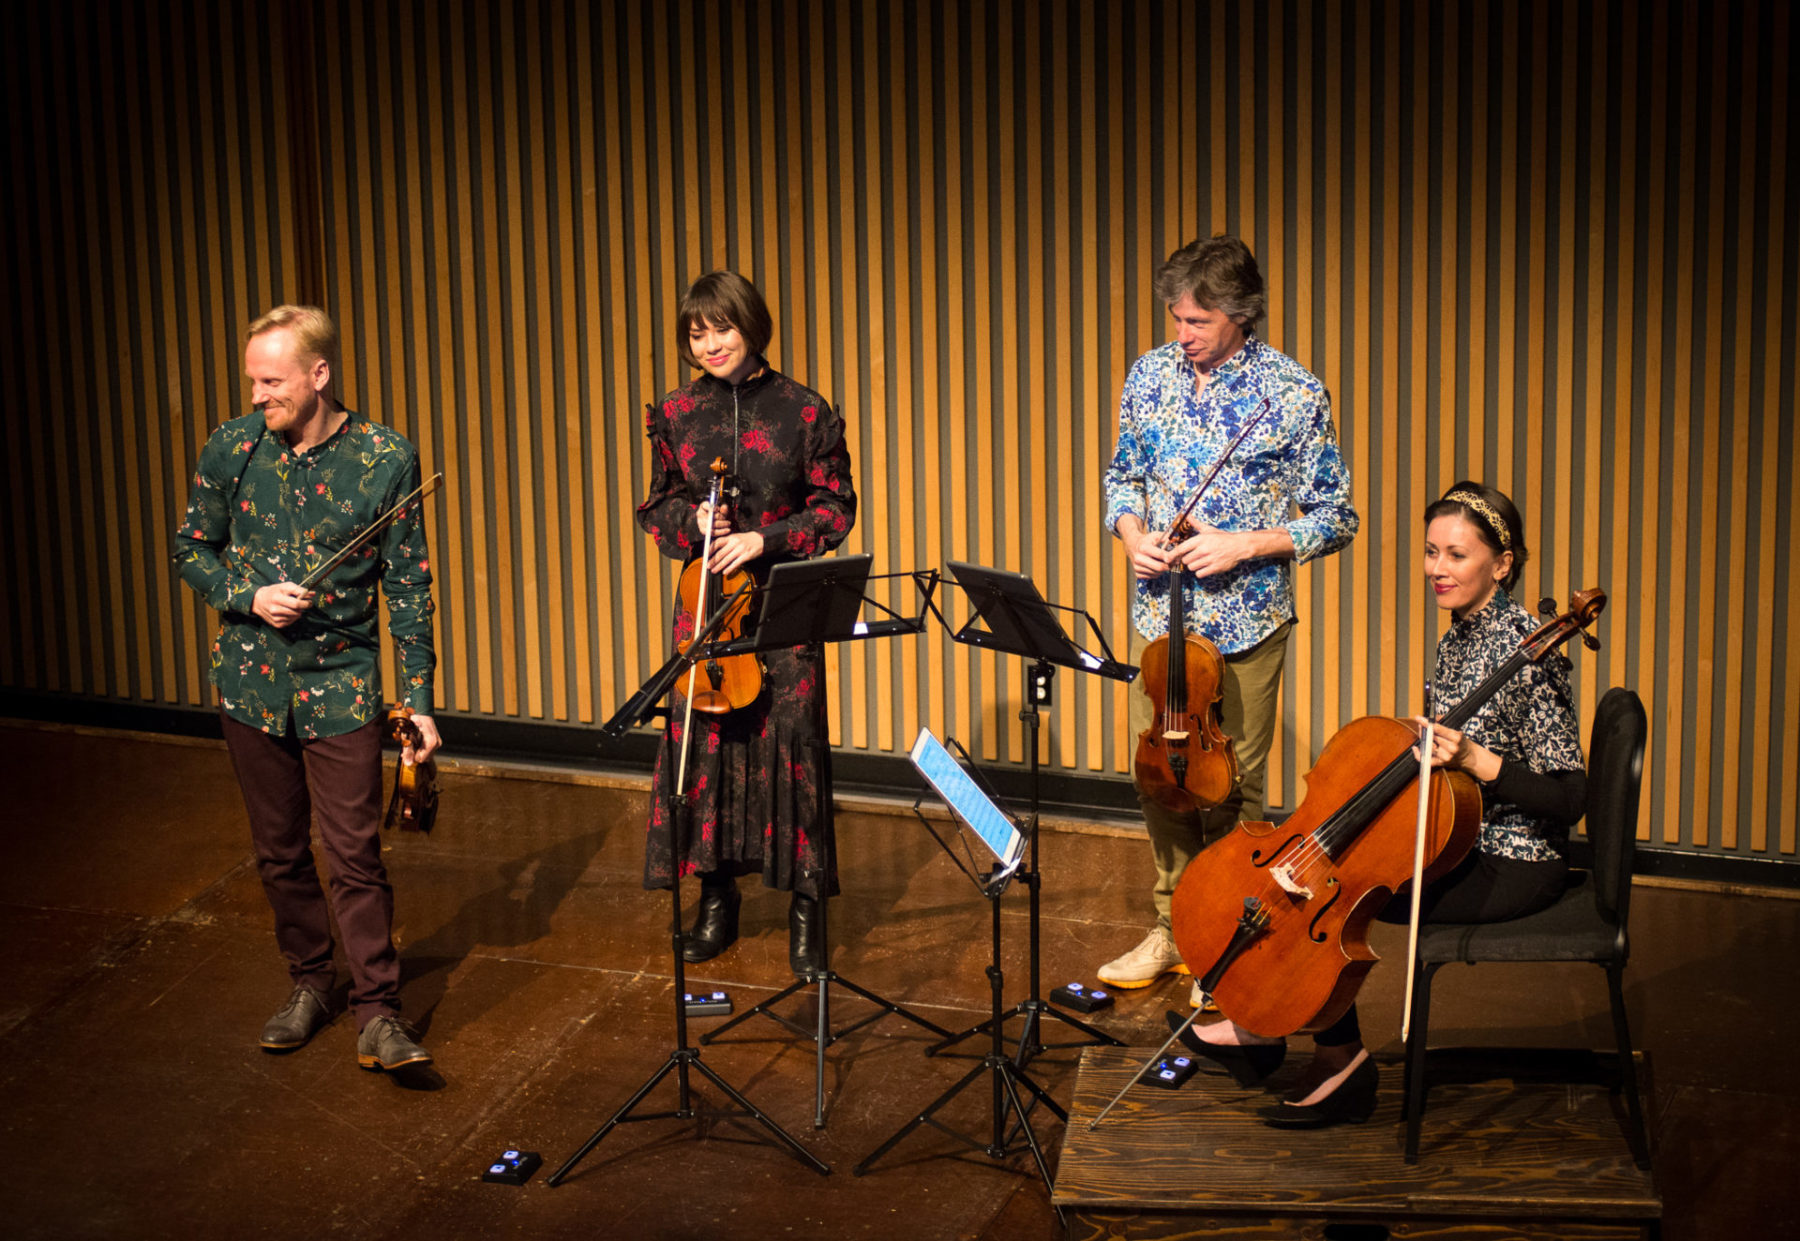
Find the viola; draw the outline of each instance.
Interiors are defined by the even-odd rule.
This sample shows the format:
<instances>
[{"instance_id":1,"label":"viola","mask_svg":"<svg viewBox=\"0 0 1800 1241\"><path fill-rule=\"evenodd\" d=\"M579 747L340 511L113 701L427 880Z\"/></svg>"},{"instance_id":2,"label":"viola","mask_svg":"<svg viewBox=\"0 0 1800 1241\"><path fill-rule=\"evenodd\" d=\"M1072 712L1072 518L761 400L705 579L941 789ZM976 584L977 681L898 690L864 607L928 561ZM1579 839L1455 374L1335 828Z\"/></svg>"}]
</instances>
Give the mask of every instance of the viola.
<instances>
[{"instance_id":1,"label":"viola","mask_svg":"<svg viewBox=\"0 0 1800 1241\"><path fill-rule=\"evenodd\" d=\"M1234 743L1222 728L1224 661L1216 646L1204 636L1185 632L1184 584L1188 571L1177 561L1168 571L1169 614L1166 635L1151 642L1141 656L1139 684L1152 703L1153 717L1150 726L1140 734L1134 765L1137 787L1157 803L1176 813L1208 809L1225 801L1237 786L1239 772ZM1273 405L1267 398L1229 445L1172 524L1163 546L1182 542L1194 532L1188 520L1217 473Z\"/></svg>"},{"instance_id":2,"label":"viola","mask_svg":"<svg viewBox=\"0 0 1800 1241\"><path fill-rule=\"evenodd\" d=\"M749 574L741 570L721 575L709 569L713 535L710 529L704 535L701 554L684 567L678 584L679 604L675 629L690 636L677 642L677 650L686 654L694 639L723 608L730 608L712 641L720 644L740 637L748 616L750 597L742 588L751 582ZM719 715L751 704L762 691L762 667L755 653L722 657L712 656L692 667L685 686L689 710ZM726 473L724 459L716 457L711 467L714 477L709 489L709 506L718 512Z\"/></svg>"},{"instance_id":3,"label":"viola","mask_svg":"<svg viewBox=\"0 0 1800 1241\"><path fill-rule=\"evenodd\" d=\"M1140 659L1140 682L1153 704L1153 720L1140 735L1134 767L1138 787L1159 804L1175 812L1209 809L1228 799L1237 784L1239 772L1233 741L1222 728L1224 660L1216 645L1202 635L1185 633L1183 581L1187 571L1178 563L1169 572L1169 617L1167 634L1151 642ZM1172 542L1184 537L1185 523L1171 531Z\"/></svg>"},{"instance_id":4,"label":"viola","mask_svg":"<svg viewBox=\"0 0 1800 1241\"><path fill-rule=\"evenodd\" d=\"M1475 779L1458 769L1435 769L1421 792L1413 726L1403 720L1367 716L1344 727L1327 744L1307 779L1307 795L1285 824L1245 823L1195 857L1173 895L1172 916L1175 944L1226 1017L1253 1033L1269 1038L1324 1028L1343 1015L1377 957L1367 943L1367 928L1397 888L1414 874L1416 798L1426 803L1422 884L1445 875L1465 857L1477 840L1482 804ZM1599 644L1586 630L1605 606L1605 593L1597 588L1573 594L1567 611L1533 631L1514 654L1439 722L1458 730L1522 668L1545 658L1579 632L1590 649ZM1555 602L1546 599L1540 610L1555 613Z\"/></svg>"},{"instance_id":5,"label":"viola","mask_svg":"<svg viewBox=\"0 0 1800 1241\"><path fill-rule=\"evenodd\" d=\"M434 760L406 763L403 753L397 761L394 786L383 824L384 831L397 826L403 830L429 833L434 825L439 803L438 773ZM424 743L422 732L412 720L413 710L400 703L388 710L385 722L388 734L404 747L421 748Z\"/></svg>"}]
</instances>

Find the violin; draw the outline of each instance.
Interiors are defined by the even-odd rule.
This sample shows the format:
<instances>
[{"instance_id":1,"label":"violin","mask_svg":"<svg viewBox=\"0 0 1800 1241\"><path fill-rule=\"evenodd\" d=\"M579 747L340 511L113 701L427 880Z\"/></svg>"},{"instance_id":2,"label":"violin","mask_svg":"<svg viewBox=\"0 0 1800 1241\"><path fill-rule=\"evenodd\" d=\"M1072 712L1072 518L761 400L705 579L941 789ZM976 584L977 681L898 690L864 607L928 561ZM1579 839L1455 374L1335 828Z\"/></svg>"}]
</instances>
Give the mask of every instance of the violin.
<instances>
[{"instance_id":1,"label":"violin","mask_svg":"<svg viewBox=\"0 0 1800 1241\"><path fill-rule=\"evenodd\" d=\"M1134 768L1138 789L1164 807L1177 813L1209 809L1228 799L1237 785L1240 774L1233 741L1222 728L1224 660L1216 646L1203 635L1185 633L1184 566L1177 561L1168 571L1169 614L1166 635L1151 642L1140 659L1140 684L1153 705L1152 725L1140 733ZM1227 447L1173 523L1163 545L1177 544L1195 532L1188 520L1214 477L1272 406L1268 398Z\"/></svg>"},{"instance_id":2,"label":"violin","mask_svg":"<svg viewBox=\"0 0 1800 1241\"><path fill-rule=\"evenodd\" d=\"M394 786L383 824L384 831L397 826L403 830L429 833L434 825L439 801L438 776L435 761L428 759L421 762L407 763L403 753L397 761ZM413 710L403 703L388 709L385 723L389 735L403 746L422 747L424 743L422 732L412 720Z\"/></svg>"},{"instance_id":3,"label":"violin","mask_svg":"<svg viewBox=\"0 0 1800 1241\"><path fill-rule=\"evenodd\" d=\"M1150 726L1140 734L1134 768L1138 787L1159 804L1174 812L1209 809L1228 799L1240 776L1233 741L1222 729L1224 660L1216 645L1202 635L1185 633L1183 566L1177 563L1168 572L1169 616L1167 635L1151 642L1140 659L1140 683L1151 700L1154 714ZM1170 532L1170 541L1181 541L1189 531L1184 515Z\"/></svg>"},{"instance_id":4,"label":"violin","mask_svg":"<svg viewBox=\"0 0 1800 1241\"><path fill-rule=\"evenodd\" d=\"M1172 898L1175 944L1223 1013L1239 1026L1265 1038L1324 1028L1344 1014L1377 957L1367 944L1367 928L1400 885L1414 875L1415 825L1411 802L1423 798L1425 809L1423 884L1441 877L1461 862L1478 839L1482 800L1474 777L1457 769L1435 768L1421 791L1414 728L1404 720L1367 716L1346 726L1330 739L1307 778L1307 795L1285 824L1243 823L1190 862ZM1586 630L1605 606L1606 594L1597 588L1573 594L1568 609L1527 636L1517 651L1439 722L1460 730L1519 670L1545 658L1579 632L1592 650L1599 644ZM1555 601L1545 599L1539 612L1556 613Z\"/></svg>"},{"instance_id":5,"label":"violin","mask_svg":"<svg viewBox=\"0 0 1800 1241\"><path fill-rule=\"evenodd\" d=\"M703 631L722 606L731 608L712 641L722 643L741 637L751 603L748 591L740 592L751 581L748 573L741 570L725 574L712 573L709 567L713 535L710 527L705 533L700 556L684 566L679 581L676 632L689 635L677 641L677 650L687 653L695 635ZM751 704L762 691L762 667L755 653L722 657L713 656L691 667L686 686L688 709L719 715ZM718 510L727 468L722 458L714 458L708 502L712 512Z\"/></svg>"}]
</instances>

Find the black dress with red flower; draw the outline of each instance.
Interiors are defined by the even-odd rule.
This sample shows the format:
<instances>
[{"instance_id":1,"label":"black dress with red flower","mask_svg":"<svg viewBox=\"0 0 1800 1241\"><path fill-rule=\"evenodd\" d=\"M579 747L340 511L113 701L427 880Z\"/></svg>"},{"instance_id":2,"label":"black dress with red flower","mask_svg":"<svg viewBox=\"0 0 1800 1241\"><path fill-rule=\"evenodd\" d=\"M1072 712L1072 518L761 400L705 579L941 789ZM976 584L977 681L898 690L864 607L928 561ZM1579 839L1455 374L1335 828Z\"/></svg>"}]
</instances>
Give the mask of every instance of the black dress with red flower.
<instances>
[{"instance_id":1,"label":"black dress with red flower","mask_svg":"<svg viewBox=\"0 0 1800 1241\"><path fill-rule=\"evenodd\" d=\"M761 873L766 886L813 896L837 894L830 819L821 825L816 814L818 713L824 690L822 669L803 646L765 653L763 693L749 706L721 715L694 714L683 813L676 813L674 787L682 740L681 698L657 752L645 852L645 888L666 888L672 883L671 820L681 876L713 872L734 875ZM650 493L637 510L637 521L664 554L686 562L699 554L702 539L695 513L708 492L714 458L725 460L741 488L730 512L734 529L759 531L765 538L765 554L745 567L760 582L774 563L820 556L845 540L854 522L856 499L842 421L820 395L769 368L735 386L705 373L664 397L645 417L653 461Z\"/></svg>"}]
</instances>

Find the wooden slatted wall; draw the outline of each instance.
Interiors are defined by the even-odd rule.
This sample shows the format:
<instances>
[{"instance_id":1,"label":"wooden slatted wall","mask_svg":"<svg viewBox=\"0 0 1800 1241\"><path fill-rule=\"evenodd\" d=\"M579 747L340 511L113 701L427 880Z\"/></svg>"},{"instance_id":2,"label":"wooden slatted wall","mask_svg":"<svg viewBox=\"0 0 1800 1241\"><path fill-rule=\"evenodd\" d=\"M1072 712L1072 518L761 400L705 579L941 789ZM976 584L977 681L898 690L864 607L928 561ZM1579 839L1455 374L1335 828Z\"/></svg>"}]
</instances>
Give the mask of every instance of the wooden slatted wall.
<instances>
[{"instance_id":1,"label":"wooden slatted wall","mask_svg":"<svg viewBox=\"0 0 1800 1241\"><path fill-rule=\"evenodd\" d=\"M351 405L406 432L452 483L433 515L445 712L579 726L603 720L661 659L672 573L630 521L646 472L640 405L684 379L669 330L675 295L693 275L726 265L759 282L777 315L773 360L844 407L864 506L849 545L894 572L959 558L1030 572L1050 597L1089 608L1122 650L1129 579L1098 519L1118 388L1131 359L1166 336L1149 273L1180 242L1220 230L1247 237L1272 285L1267 337L1328 382L1364 525L1351 551L1304 568L1271 800L1292 805L1309 755L1355 714L1414 710L1439 622L1416 582L1417 513L1456 478L1484 477L1520 500L1535 547L1526 596L1600 582L1611 592L1601 654L1575 657L1584 710L1611 684L1637 687L1653 718L1644 834L1674 848L1793 858L1800 677L1786 650L1800 612L1793 483L1799 175L1786 68L1798 48L1787 4L1469 3L1082 4L869 2L236 4L186 0L37 11L5 48L4 361L16 404L6 420L7 515L0 681L7 689L201 706L209 615L174 580L163 549L203 435L245 406L237 333L266 305L300 294L328 304L346 336L340 390ZM837 654L833 732L848 749L897 753L926 722L1000 761L1020 762L1018 667L932 636ZM1124 690L1063 673L1044 756L1058 767L1108 776L1128 769Z\"/></svg>"}]
</instances>

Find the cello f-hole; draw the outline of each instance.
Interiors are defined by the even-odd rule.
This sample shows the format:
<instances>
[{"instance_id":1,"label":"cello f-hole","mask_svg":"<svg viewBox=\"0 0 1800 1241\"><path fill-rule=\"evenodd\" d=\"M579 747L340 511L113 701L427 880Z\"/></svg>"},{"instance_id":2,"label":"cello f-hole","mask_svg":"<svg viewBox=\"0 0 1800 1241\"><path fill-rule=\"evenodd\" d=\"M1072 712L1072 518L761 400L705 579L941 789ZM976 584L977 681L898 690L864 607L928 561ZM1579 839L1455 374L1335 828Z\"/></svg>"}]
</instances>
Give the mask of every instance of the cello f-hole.
<instances>
[{"instance_id":1,"label":"cello f-hole","mask_svg":"<svg viewBox=\"0 0 1800 1241\"><path fill-rule=\"evenodd\" d=\"M1331 889L1330 897L1315 914L1309 923L1308 936L1315 944L1321 944L1327 941L1329 933L1318 930L1320 921L1326 916L1341 897L1341 880L1334 875L1326 881L1326 886Z\"/></svg>"}]
</instances>

